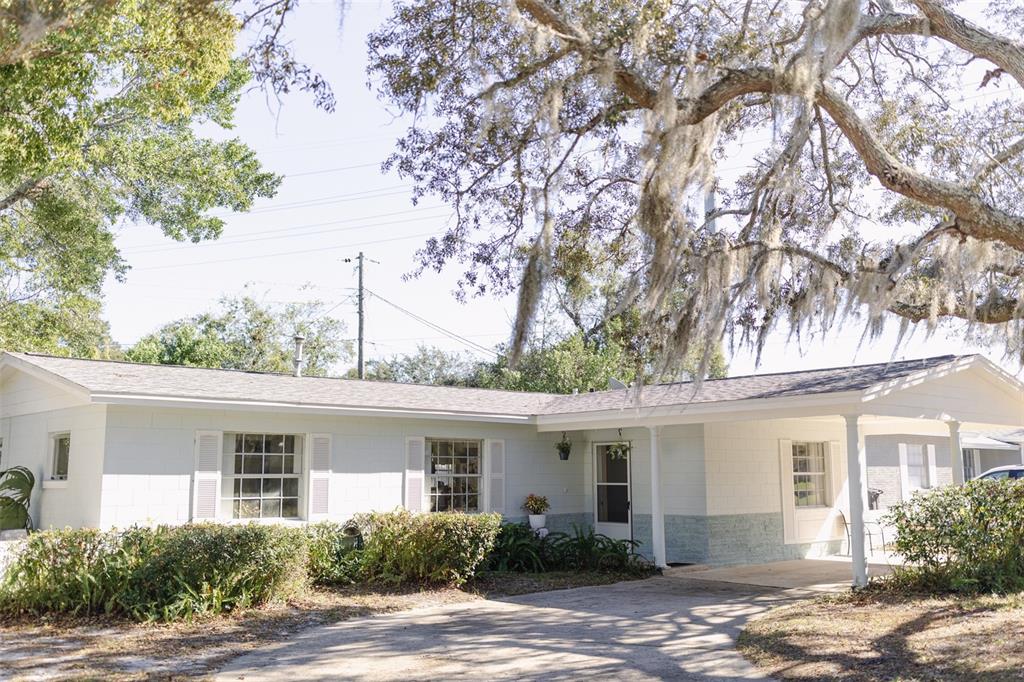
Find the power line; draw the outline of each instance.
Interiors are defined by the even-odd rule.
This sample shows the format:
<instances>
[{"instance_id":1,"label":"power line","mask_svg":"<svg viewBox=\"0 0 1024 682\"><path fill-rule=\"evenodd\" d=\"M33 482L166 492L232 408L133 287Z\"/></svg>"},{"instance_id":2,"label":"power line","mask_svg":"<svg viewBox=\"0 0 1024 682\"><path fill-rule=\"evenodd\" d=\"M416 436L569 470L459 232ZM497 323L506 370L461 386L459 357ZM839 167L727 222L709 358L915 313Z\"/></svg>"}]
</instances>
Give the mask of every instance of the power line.
<instances>
[{"instance_id":1,"label":"power line","mask_svg":"<svg viewBox=\"0 0 1024 682\"><path fill-rule=\"evenodd\" d=\"M331 246L323 246L314 248L291 251L223 259L215 259L185 263L170 264L137 268L132 270L144 271L232 262L269 258L349 248L418 238L436 235L436 230L413 235Z\"/></svg>"},{"instance_id":2,"label":"power line","mask_svg":"<svg viewBox=\"0 0 1024 682\"><path fill-rule=\"evenodd\" d=\"M384 213L377 213L370 215L353 217L335 220L261 230L249 232L238 236L242 237L292 231L307 228L321 227L392 216L443 208L447 208L447 204L441 204L434 206L426 206ZM147 248L166 247L166 240L156 242L151 242L135 245L136 247ZM220 243L227 240L216 240Z\"/></svg>"},{"instance_id":3,"label":"power line","mask_svg":"<svg viewBox=\"0 0 1024 682\"><path fill-rule=\"evenodd\" d=\"M391 196L406 193L411 189L411 185L396 185L346 194L334 195L296 202L277 204L265 207L252 209L244 212L245 214L274 212L282 210L289 210L369 199ZM226 217L233 214L217 214L217 217ZM396 191L384 191L386 190L398 190Z\"/></svg>"},{"instance_id":4,"label":"power line","mask_svg":"<svg viewBox=\"0 0 1024 682\"><path fill-rule=\"evenodd\" d=\"M447 214L427 215L399 220L381 222L305 232L291 232L284 234L270 236L254 237L239 235L239 238L220 240L213 240L191 244L175 244L138 250L130 249L132 254L141 254L171 251L179 251L183 248L191 249L201 247L222 246L230 246L238 244L302 237L324 234L344 232L374 227L400 224L451 217L450 210ZM447 210L448 207L440 207Z\"/></svg>"},{"instance_id":5,"label":"power line","mask_svg":"<svg viewBox=\"0 0 1024 682\"><path fill-rule=\"evenodd\" d=\"M310 171L306 171L298 173L280 173L286 178L299 177L324 174L370 167L380 166L380 162L370 162L372 163L359 164L332 168Z\"/></svg>"},{"instance_id":6,"label":"power line","mask_svg":"<svg viewBox=\"0 0 1024 682\"><path fill-rule=\"evenodd\" d=\"M428 320L366 288L367 293L373 296L404 314L453 340L457 341L465 345L474 351L498 358L498 353L492 349L485 347L470 340L469 339Z\"/></svg>"}]
</instances>

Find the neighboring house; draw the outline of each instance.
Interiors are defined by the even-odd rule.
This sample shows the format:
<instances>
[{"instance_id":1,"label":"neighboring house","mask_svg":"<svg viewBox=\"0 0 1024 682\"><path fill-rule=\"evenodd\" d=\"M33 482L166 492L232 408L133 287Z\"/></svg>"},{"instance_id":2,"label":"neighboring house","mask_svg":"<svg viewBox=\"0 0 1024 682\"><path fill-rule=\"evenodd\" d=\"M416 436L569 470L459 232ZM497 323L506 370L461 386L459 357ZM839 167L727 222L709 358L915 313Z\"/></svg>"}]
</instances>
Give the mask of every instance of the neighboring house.
<instances>
[{"instance_id":1,"label":"neighboring house","mask_svg":"<svg viewBox=\"0 0 1024 682\"><path fill-rule=\"evenodd\" d=\"M705 381L696 392L690 383L572 395L523 393L69 359L18 353L0 354L0 440L4 466L22 464L36 472L42 488L32 499L37 526L124 526L137 523L175 523L204 519L343 520L358 512L389 509L499 511L511 520L525 517L519 506L531 491L550 499L549 527L560 531L582 523L611 536L634 539L657 562L739 563L802 557L838 551L845 537L842 518L859 523L871 484L883 486L886 505L915 488L963 480L961 425L975 433L1024 427L1024 397L1020 382L980 356L947 357ZM564 435L574 443L568 461L561 461L554 446ZM629 442L629 455L617 460L612 443ZM854 532L854 558L863 552Z\"/></svg>"}]
</instances>

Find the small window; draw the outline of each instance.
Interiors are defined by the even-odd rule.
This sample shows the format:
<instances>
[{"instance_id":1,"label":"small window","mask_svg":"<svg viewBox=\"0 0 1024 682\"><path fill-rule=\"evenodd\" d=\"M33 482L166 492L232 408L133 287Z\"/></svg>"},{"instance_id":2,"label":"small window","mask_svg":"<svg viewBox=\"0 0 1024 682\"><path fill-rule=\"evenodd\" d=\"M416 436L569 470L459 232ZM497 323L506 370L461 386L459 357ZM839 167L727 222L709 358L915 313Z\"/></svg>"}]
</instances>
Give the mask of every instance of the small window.
<instances>
[{"instance_id":1,"label":"small window","mask_svg":"<svg viewBox=\"0 0 1024 682\"><path fill-rule=\"evenodd\" d=\"M828 505L827 492L826 459L826 450L825 443L792 442L792 468L795 503L796 508L823 507Z\"/></svg>"},{"instance_id":2,"label":"small window","mask_svg":"<svg viewBox=\"0 0 1024 682\"><path fill-rule=\"evenodd\" d=\"M51 479L56 480L67 480L71 438L69 433L53 435L52 442L52 468Z\"/></svg>"},{"instance_id":3,"label":"small window","mask_svg":"<svg viewBox=\"0 0 1024 682\"><path fill-rule=\"evenodd\" d=\"M429 511L452 511L477 512L481 510L482 480L481 451L483 442L475 440L427 439L427 450L426 475L430 500Z\"/></svg>"},{"instance_id":4,"label":"small window","mask_svg":"<svg viewBox=\"0 0 1024 682\"><path fill-rule=\"evenodd\" d=\"M908 485L912 489L926 489L930 487L928 467L928 461L926 453L925 446L921 444L906 444Z\"/></svg>"}]
</instances>

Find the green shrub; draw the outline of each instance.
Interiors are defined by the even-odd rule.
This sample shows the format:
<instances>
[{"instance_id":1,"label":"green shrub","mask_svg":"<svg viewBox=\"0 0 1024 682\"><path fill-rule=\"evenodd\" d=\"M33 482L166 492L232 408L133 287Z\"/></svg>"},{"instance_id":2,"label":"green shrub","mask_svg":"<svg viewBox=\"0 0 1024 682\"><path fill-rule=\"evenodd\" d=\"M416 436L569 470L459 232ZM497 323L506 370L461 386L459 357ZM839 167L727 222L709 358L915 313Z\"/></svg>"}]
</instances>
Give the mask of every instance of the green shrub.
<instances>
[{"instance_id":1,"label":"green shrub","mask_svg":"<svg viewBox=\"0 0 1024 682\"><path fill-rule=\"evenodd\" d=\"M572 533L552 533L541 539L527 524L504 524L499 532L494 549L488 559L488 566L491 570L520 572L571 571L610 571L632 573L639 575L652 572L653 566L635 551L638 544L633 541L613 539L597 533L592 529L574 525Z\"/></svg>"},{"instance_id":2,"label":"green shrub","mask_svg":"<svg viewBox=\"0 0 1024 682\"><path fill-rule=\"evenodd\" d=\"M309 553L308 574L311 583L319 585L345 585L357 582L360 574L362 540L353 524L340 524L328 521L310 525L305 528L309 543Z\"/></svg>"},{"instance_id":3,"label":"green shrub","mask_svg":"<svg viewBox=\"0 0 1024 682\"><path fill-rule=\"evenodd\" d=\"M513 524L509 523L501 526L496 539L494 548L488 558L488 570L507 572L526 572L539 573L549 569L548 553L549 545L545 539L541 539L527 524Z\"/></svg>"},{"instance_id":4,"label":"green shrub","mask_svg":"<svg viewBox=\"0 0 1024 682\"><path fill-rule=\"evenodd\" d=\"M123 531L70 530L43 531L32 535L0 585L0 611L12 613L124 614L140 620L176 620L206 613L219 613L288 598L303 589L306 580L307 538L301 529L256 524L240 525L192 524L174 527L134 528Z\"/></svg>"},{"instance_id":5,"label":"green shrub","mask_svg":"<svg viewBox=\"0 0 1024 682\"><path fill-rule=\"evenodd\" d=\"M468 514L449 512L414 515L406 511L361 515L355 519L363 533L364 545L361 556L361 578L371 582L461 585L474 575L492 550L500 525L500 514Z\"/></svg>"},{"instance_id":6,"label":"green shrub","mask_svg":"<svg viewBox=\"0 0 1024 682\"><path fill-rule=\"evenodd\" d=\"M631 540L614 539L601 534L597 534L592 527L584 528L574 524L572 534L552 533L545 539L550 543L552 560L561 570L589 571L648 572L652 569L651 565L635 551L639 543Z\"/></svg>"},{"instance_id":7,"label":"green shrub","mask_svg":"<svg viewBox=\"0 0 1024 682\"><path fill-rule=\"evenodd\" d=\"M896 529L895 550L909 565L895 572L892 581L895 585L939 591L992 592L1004 593L1024 590L1024 481L975 480L960 486L947 486L914 496L909 500L890 508L885 521Z\"/></svg>"}]
</instances>

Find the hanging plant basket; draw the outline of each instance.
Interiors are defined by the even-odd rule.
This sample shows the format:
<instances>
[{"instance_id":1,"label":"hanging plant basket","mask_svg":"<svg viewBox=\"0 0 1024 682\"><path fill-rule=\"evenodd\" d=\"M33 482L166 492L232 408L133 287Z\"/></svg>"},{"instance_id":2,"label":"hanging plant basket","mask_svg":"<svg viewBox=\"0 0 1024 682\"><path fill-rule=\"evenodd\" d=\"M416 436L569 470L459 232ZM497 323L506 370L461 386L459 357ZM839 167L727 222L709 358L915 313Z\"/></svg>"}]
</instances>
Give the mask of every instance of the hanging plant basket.
<instances>
[{"instance_id":1,"label":"hanging plant basket","mask_svg":"<svg viewBox=\"0 0 1024 682\"><path fill-rule=\"evenodd\" d=\"M572 442L567 440L565 432L563 432L561 441L560 441L555 444L555 448L558 453L560 461L567 461L571 452Z\"/></svg>"},{"instance_id":2,"label":"hanging plant basket","mask_svg":"<svg viewBox=\"0 0 1024 682\"><path fill-rule=\"evenodd\" d=\"M622 433L620 428L618 431L619 441L609 445L607 451L610 458L613 459L623 460L628 459L631 451L631 446L629 442L622 439Z\"/></svg>"}]
</instances>

